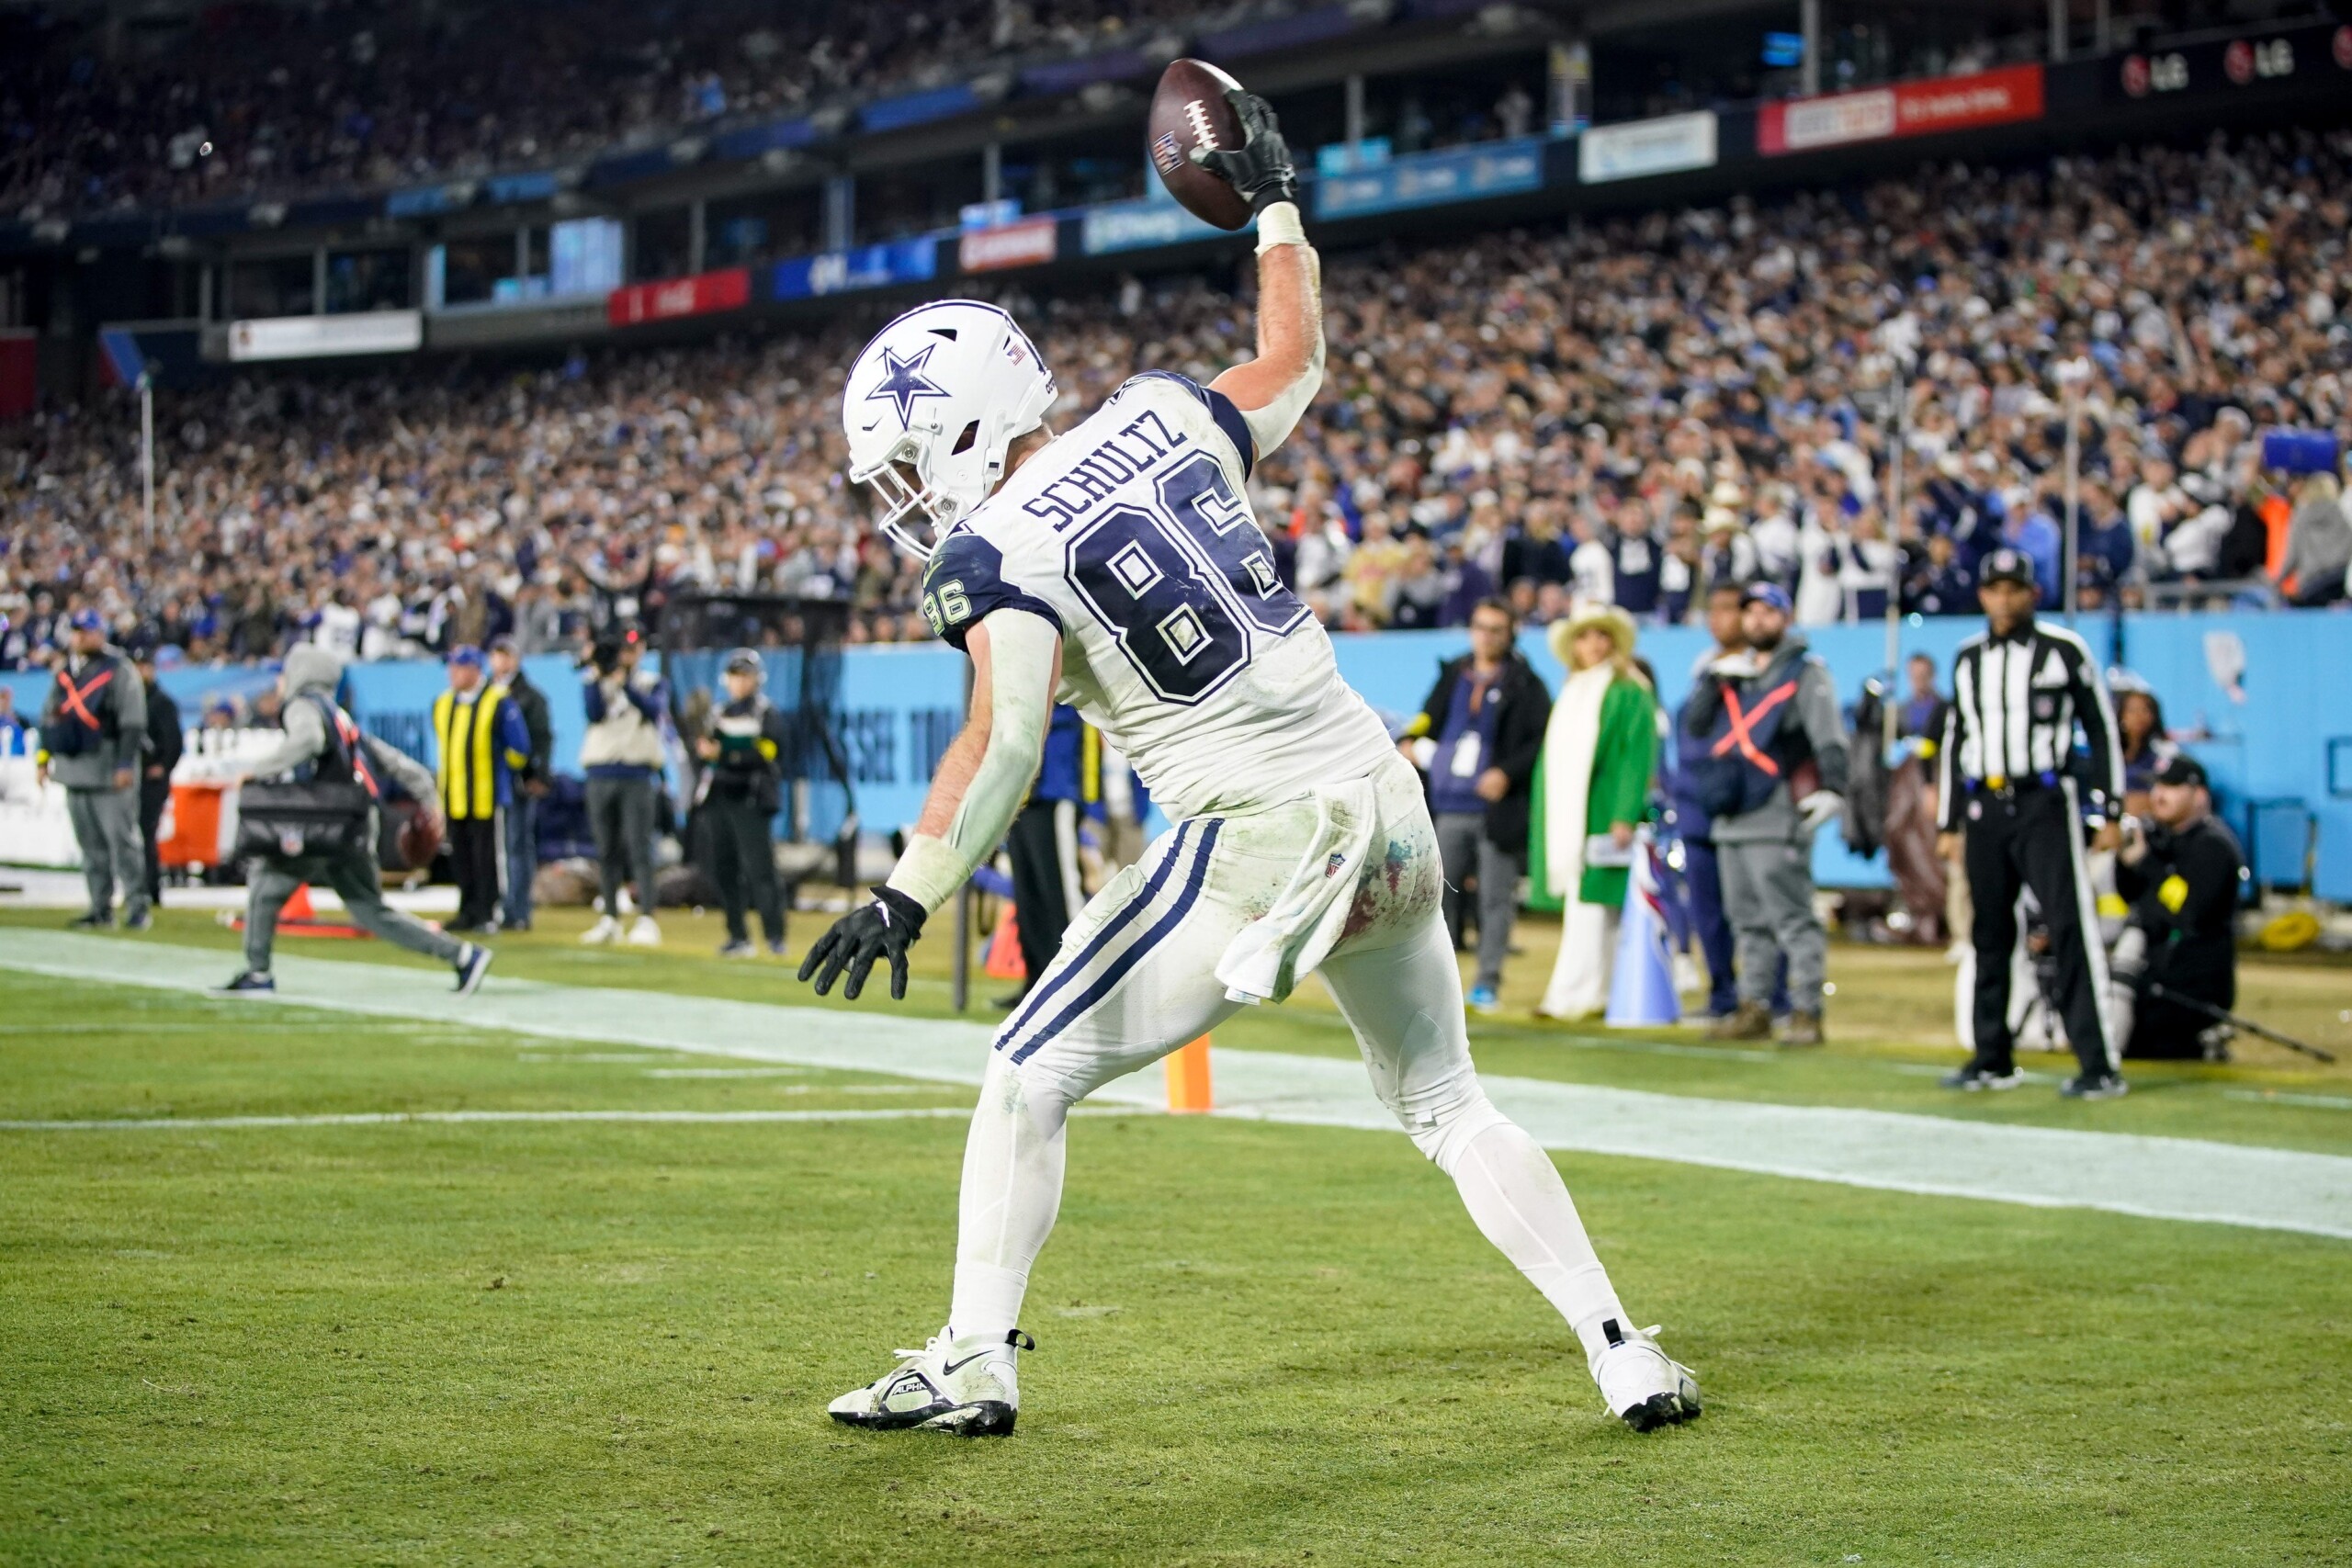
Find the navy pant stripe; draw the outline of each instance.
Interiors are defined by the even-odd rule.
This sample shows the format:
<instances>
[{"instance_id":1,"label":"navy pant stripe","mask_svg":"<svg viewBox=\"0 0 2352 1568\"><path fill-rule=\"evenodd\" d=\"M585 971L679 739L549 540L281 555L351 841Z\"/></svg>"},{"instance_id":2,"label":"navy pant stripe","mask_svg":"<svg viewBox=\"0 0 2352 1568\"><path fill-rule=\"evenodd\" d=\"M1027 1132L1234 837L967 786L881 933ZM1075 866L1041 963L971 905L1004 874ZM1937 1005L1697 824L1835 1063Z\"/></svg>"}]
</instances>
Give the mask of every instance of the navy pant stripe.
<instances>
[{"instance_id":1,"label":"navy pant stripe","mask_svg":"<svg viewBox=\"0 0 2352 1568\"><path fill-rule=\"evenodd\" d=\"M1136 919L1145 911L1182 859L1194 824L1189 820L1179 826L1176 839L1168 854L1152 872L1135 898L1115 916L1106 921L1078 956L1035 987L1001 1032L999 1043L1012 1040L1033 1022L1043 1009Z\"/></svg>"},{"instance_id":2,"label":"navy pant stripe","mask_svg":"<svg viewBox=\"0 0 2352 1568\"><path fill-rule=\"evenodd\" d=\"M1198 851L1181 893L1169 909L1076 998L1026 1044L1013 1051L1011 1060L1016 1064L1022 1062L1108 995L1160 939L1175 929L1198 898L1213 855L1222 819L1209 819L1206 824Z\"/></svg>"}]
</instances>

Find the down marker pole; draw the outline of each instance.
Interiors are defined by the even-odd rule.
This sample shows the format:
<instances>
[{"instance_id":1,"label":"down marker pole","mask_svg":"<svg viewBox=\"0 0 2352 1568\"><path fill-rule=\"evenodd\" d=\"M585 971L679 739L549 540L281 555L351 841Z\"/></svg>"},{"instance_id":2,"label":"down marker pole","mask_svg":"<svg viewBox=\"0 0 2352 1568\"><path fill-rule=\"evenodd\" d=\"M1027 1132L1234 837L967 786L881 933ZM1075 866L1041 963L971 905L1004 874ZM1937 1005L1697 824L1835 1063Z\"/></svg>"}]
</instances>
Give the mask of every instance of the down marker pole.
<instances>
[{"instance_id":1,"label":"down marker pole","mask_svg":"<svg viewBox=\"0 0 2352 1568\"><path fill-rule=\"evenodd\" d=\"M1204 1034L1164 1057L1168 1096L1168 1110L1171 1114L1207 1113L1213 1110L1210 1055L1212 1038Z\"/></svg>"}]
</instances>

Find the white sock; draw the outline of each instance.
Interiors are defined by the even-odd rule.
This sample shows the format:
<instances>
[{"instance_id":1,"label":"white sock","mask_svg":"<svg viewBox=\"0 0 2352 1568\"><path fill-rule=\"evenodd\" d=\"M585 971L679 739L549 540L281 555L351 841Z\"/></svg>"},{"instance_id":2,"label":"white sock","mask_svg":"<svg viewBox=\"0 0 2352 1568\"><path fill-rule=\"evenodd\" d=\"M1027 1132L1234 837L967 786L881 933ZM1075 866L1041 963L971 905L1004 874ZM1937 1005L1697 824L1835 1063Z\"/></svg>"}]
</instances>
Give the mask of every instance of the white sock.
<instances>
[{"instance_id":1,"label":"white sock","mask_svg":"<svg viewBox=\"0 0 2352 1568\"><path fill-rule=\"evenodd\" d=\"M1064 1177L1067 1108L1057 1096L1031 1100L1021 1076L1000 1054L991 1057L968 1135L961 1182L957 1258L949 1325L956 1338L1001 1337L1017 1327L1031 1269L1056 1221Z\"/></svg>"},{"instance_id":2,"label":"white sock","mask_svg":"<svg viewBox=\"0 0 2352 1568\"><path fill-rule=\"evenodd\" d=\"M1452 1171L1464 1201L1478 1228L1536 1287L1574 1329L1591 1363L1608 1343L1600 1325L1612 1318L1625 1325L1625 1314L1555 1166L1532 1138L1514 1123L1497 1117L1461 1146Z\"/></svg>"}]
</instances>

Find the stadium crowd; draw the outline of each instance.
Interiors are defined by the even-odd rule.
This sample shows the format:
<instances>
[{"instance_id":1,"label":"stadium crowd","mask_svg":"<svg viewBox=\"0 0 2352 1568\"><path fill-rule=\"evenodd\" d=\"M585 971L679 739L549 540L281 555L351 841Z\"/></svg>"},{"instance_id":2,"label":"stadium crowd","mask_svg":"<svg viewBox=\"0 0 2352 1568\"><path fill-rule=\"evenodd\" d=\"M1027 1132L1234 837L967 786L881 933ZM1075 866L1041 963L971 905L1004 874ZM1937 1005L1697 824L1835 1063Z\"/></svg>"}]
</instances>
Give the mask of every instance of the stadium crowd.
<instances>
[{"instance_id":1,"label":"stadium crowd","mask_svg":"<svg viewBox=\"0 0 2352 1568\"><path fill-rule=\"evenodd\" d=\"M2288 132L2193 151L2148 149L2012 170L1940 165L1867 186L1329 258L1328 384L1296 436L1251 481L1288 574L1332 627L1461 625L1483 593L1505 592L1539 624L1599 600L1648 621L1689 619L1711 581L1774 579L1792 592L1801 622L1973 610L1974 563L2003 544L2034 557L2047 593L2059 586L2065 399L2080 404L2080 583L2085 602L2273 578L2303 603L2343 598L2352 528L2332 474L2284 477L2262 468L2260 433L2287 425L2352 434L2352 135ZM865 500L845 488L836 409L842 371L877 317L869 310L815 334L574 356L563 367L245 378L221 389L158 397L157 536L142 537L133 427L116 405L57 409L0 434L0 611L15 621L0 660L31 658L69 607L92 604L123 630L143 622L197 659L264 657L307 638L375 659L515 635L526 649L574 645L588 626L695 584L847 597L859 640L919 638L915 570L865 527ZM1089 410L1135 369L1169 367L1204 379L1250 350L1244 302L1198 277L1041 301L1008 293L1061 377L1060 419ZM1878 415L1906 400L1904 505L1888 516L1894 439Z\"/></svg>"},{"instance_id":2,"label":"stadium crowd","mask_svg":"<svg viewBox=\"0 0 2352 1568\"><path fill-rule=\"evenodd\" d=\"M978 61L1058 56L1141 39L1177 16L1197 31L1203 9L1170 0L935 0L888 5L725 0L633 6L619 0L542 0L491 5L326 0L302 7L260 5L209 6L166 48L108 36L106 17L36 8L0 18L0 213L28 218L369 186L551 164L726 120L802 113L854 96L967 79ZM1212 21L1264 11L1262 2L1212 9Z\"/></svg>"}]
</instances>

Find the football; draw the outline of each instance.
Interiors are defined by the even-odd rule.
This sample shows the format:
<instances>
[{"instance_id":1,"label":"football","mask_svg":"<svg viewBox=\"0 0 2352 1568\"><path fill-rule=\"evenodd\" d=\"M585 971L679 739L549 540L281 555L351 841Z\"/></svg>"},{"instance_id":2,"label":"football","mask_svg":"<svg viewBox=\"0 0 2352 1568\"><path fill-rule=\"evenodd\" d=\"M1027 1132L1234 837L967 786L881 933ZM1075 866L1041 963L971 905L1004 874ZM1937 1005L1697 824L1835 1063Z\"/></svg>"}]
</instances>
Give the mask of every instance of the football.
<instances>
[{"instance_id":1,"label":"football","mask_svg":"<svg viewBox=\"0 0 2352 1568\"><path fill-rule=\"evenodd\" d=\"M397 848L406 869L413 871L429 866L439 850L442 840L442 826L437 815L423 810L411 812L401 826L397 837Z\"/></svg>"},{"instance_id":2,"label":"football","mask_svg":"<svg viewBox=\"0 0 2352 1568\"><path fill-rule=\"evenodd\" d=\"M1195 147L1231 149L1241 145L1244 134L1238 118L1224 94L1241 85L1226 72L1197 59L1179 58L1167 66L1155 91L1147 128L1147 154L1171 196L1193 214L1221 229L1237 231L1247 226L1253 215L1249 202L1223 177L1193 164L1190 155Z\"/></svg>"}]
</instances>

